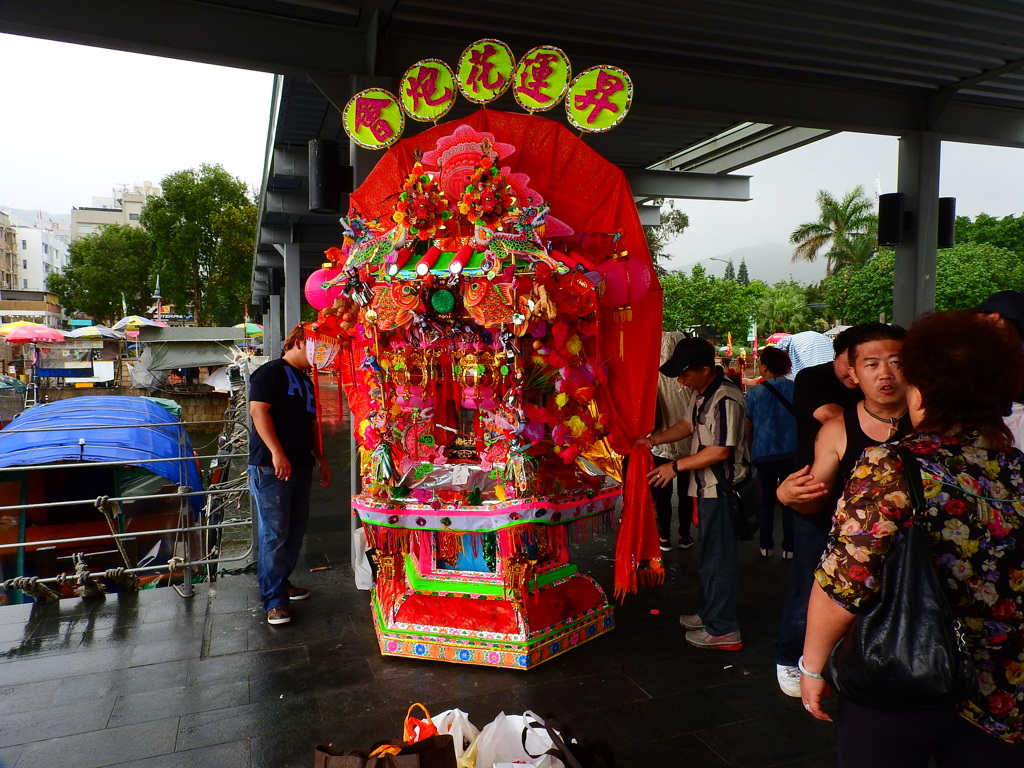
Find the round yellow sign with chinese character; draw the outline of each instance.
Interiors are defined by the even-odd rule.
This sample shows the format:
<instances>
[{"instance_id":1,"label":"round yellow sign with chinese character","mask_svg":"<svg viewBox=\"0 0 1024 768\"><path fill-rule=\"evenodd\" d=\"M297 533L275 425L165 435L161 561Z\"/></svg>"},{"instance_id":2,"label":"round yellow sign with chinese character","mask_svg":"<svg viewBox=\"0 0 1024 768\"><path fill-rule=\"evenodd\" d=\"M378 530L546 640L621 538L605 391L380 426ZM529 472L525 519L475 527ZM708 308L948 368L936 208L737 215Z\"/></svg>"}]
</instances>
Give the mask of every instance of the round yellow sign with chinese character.
<instances>
[{"instance_id":1,"label":"round yellow sign with chinese character","mask_svg":"<svg viewBox=\"0 0 1024 768\"><path fill-rule=\"evenodd\" d=\"M512 83L515 67L515 60L510 48L503 42L492 39L481 39L466 48L460 56L458 71L459 90L469 101L479 104L484 104L502 96Z\"/></svg>"},{"instance_id":2,"label":"round yellow sign with chinese character","mask_svg":"<svg viewBox=\"0 0 1024 768\"><path fill-rule=\"evenodd\" d=\"M381 149L389 147L401 137L405 123L405 117L396 97L386 89L370 88L355 94L346 105L343 111L344 129L349 138L359 146L368 149Z\"/></svg>"},{"instance_id":3,"label":"round yellow sign with chinese character","mask_svg":"<svg viewBox=\"0 0 1024 768\"><path fill-rule=\"evenodd\" d=\"M446 63L438 59L425 59L414 64L406 71L401 81L399 97L403 111L412 119L423 122L431 122L439 120L447 114L455 103L457 93L454 73Z\"/></svg>"},{"instance_id":4,"label":"round yellow sign with chinese character","mask_svg":"<svg viewBox=\"0 0 1024 768\"><path fill-rule=\"evenodd\" d=\"M516 68L513 94L518 104L524 109L530 112L546 111L556 106L566 93L572 76L570 62L563 51L553 46L539 46L534 48L521 58Z\"/></svg>"},{"instance_id":5,"label":"round yellow sign with chinese character","mask_svg":"<svg viewBox=\"0 0 1024 768\"><path fill-rule=\"evenodd\" d=\"M622 121L630 107L633 93L632 82L626 72L616 67L605 65L600 65L586 70L578 75L572 82L565 102L567 114L570 123L581 131L592 132L603 132L612 129Z\"/></svg>"}]
</instances>

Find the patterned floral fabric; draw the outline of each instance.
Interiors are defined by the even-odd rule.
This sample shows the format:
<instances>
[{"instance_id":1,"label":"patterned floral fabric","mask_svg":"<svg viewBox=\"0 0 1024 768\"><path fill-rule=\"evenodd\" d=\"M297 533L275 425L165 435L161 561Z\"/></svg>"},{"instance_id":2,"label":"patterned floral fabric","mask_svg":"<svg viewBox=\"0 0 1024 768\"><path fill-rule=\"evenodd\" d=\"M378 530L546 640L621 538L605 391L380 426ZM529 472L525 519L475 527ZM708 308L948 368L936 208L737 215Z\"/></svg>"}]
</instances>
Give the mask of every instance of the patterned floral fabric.
<instances>
[{"instance_id":1,"label":"patterned floral fabric","mask_svg":"<svg viewBox=\"0 0 1024 768\"><path fill-rule=\"evenodd\" d=\"M1024 506L1024 454L1016 450L1006 452L988 449L978 433L965 431L942 434L918 434L901 441L920 459L927 508L917 521L930 535L936 566L954 610L965 626L966 642L976 660L979 673L979 692L961 706L960 715L988 732L1011 743L1024 743ZM894 534L911 523L912 512L901 460L891 448L883 445L867 449L848 483L835 514L831 536L816 575L819 585L839 604L853 612L870 601L879 588L880 565L896 540Z\"/></svg>"}]
</instances>

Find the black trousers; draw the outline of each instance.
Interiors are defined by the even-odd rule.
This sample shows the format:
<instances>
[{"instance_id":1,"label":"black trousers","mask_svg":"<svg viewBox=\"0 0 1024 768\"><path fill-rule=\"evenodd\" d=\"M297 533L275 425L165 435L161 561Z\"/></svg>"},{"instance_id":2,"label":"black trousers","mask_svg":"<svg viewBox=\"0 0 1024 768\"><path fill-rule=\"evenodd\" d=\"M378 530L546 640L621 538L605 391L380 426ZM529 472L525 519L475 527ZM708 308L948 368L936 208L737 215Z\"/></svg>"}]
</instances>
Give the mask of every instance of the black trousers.
<instances>
[{"instance_id":1,"label":"black trousers","mask_svg":"<svg viewBox=\"0 0 1024 768\"><path fill-rule=\"evenodd\" d=\"M951 710L937 710L913 712L894 712L864 707L840 698L838 712L839 768L926 768L933 757L938 768L1022 768L1024 764L1024 745L1011 745L975 726Z\"/></svg>"}]
</instances>

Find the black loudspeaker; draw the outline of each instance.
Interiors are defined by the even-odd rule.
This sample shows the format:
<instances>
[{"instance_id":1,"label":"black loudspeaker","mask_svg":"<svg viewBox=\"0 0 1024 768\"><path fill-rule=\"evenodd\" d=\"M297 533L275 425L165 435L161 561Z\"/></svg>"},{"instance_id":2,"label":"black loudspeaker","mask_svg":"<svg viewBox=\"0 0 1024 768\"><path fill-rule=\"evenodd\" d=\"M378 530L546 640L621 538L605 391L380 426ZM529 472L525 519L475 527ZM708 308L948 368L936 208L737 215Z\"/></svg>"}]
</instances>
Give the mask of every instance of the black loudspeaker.
<instances>
[{"instance_id":1,"label":"black loudspeaker","mask_svg":"<svg viewBox=\"0 0 1024 768\"><path fill-rule=\"evenodd\" d=\"M956 198L950 197L944 197L938 199L938 221L937 248L948 248L953 247L955 238L955 220Z\"/></svg>"},{"instance_id":2,"label":"black loudspeaker","mask_svg":"<svg viewBox=\"0 0 1024 768\"><path fill-rule=\"evenodd\" d=\"M340 159L340 144L336 141L320 139L308 141L309 210L313 213L333 214L340 213L341 208L342 188L341 180L342 170Z\"/></svg>"},{"instance_id":3,"label":"black loudspeaker","mask_svg":"<svg viewBox=\"0 0 1024 768\"><path fill-rule=\"evenodd\" d=\"M899 245L903 241L904 221L904 203L905 197L904 193L881 194L878 199L878 245L883 246Z\"/></svg>"}]
</instances>

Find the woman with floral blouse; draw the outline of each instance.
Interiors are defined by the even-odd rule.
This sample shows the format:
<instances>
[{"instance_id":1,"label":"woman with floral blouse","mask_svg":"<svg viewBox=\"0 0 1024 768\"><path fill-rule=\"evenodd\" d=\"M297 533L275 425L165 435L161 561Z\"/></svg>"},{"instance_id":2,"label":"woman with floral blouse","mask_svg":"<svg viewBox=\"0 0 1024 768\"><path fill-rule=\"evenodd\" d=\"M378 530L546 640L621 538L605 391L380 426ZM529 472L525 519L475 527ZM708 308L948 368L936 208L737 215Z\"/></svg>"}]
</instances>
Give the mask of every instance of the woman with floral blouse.
<instances>
[{"instance_id":1,"label":"woman with floral blouse","mask_svg":"<svg viewBox=\"0 0 1024 768\"><path fill-rule=\"evenodd\" d=\"M1024 767L1024 454L1014 448L1002 418L1024 386L1024 354L1018 341L974 312L949 312L929 314L910 327L899 361L908 384L908 408L917 433L900 442L919 458L927 508L917 515L917 522L929 535L936 568L953 610L965 628L966 642L977 664L978 692L953 709L904 712L882 711L840 699L838 711L840 768L924 768L932 758L940 768L948 766ZM913 518L902 461L890 446L882 445L865 450L835 512L830 540L820 564L809 604L801 683L803 705L816 719L831 720L820 705L829 688L820 676L832 647L877 592L883 560ZM992 359L1004 361L996 372L989 366Z\"/></svg>"}]
</instances>

